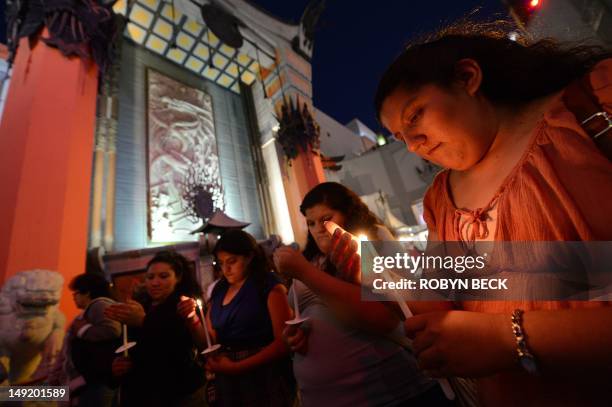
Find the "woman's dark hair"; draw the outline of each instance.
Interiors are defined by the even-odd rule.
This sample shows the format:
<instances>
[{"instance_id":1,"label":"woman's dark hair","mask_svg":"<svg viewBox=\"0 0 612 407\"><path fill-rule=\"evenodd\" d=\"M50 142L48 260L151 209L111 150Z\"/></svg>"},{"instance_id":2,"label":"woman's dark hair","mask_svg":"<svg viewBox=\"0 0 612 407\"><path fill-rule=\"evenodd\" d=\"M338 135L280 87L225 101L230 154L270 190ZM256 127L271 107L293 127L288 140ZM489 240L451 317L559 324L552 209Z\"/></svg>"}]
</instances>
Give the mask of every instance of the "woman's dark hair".
<instances>
[{"instance_id":1,"label":"woman's dark hair","mask_svg":"<svg viewBox=\"0 0 612 407\"><path fill-rule=\"evenodd\" d=\"M266 255L261 247L257 243L253 236L248 233L237 229L225 231L217 242L213 252L216 259L219 252L223 252L246 257L252 257L247 267L247 275L254 278L259 291L263 293L266 280L266 274L274 269L274 265Z\"/></svg>"},{"instance_id":2,"label":"woman's dark hair","mask_svg":"<svg viewBox=\"0 0 612 407\"><path fill-rule=\"evenodd\" d=\"M598 61L612 56L612 52L596 46L562 44L550 39L534 41L521 37L511 40L509 34L515 26L507 21L499 21L484 23L470 22L465 20L442 30L425 40L409 45L387 69L379 83L374 102L379 122L383 102L393 91L400 87L413 90L427 84L435 84L447 89L458 79L456 75L456 63L462 59L469 58L478 62L482 71L482 81L480 90L485 97L493 103L501 105L509 105L518 104L551 94L562 89L574 80L586 74Z\"/></svg>"},{"instance_id":3,"label":"woman's dark hair","mask_svg":"<svg viewBox=\"0 0 612 407\"><path fill-rule=\"evenodd\" d=\"M342 227L349 232L365 232L371 236L377 236L377 227L375 226L384 224L369 209L356 193L336 182L325 182L316 186L307 193L300 206L300 211L305 216L307 210L319 204L323 204L334 210L341 212L345 218L345 225ZM321 253L312 235L308 232L307 242L303 253L306 259L310 260Z\"/></svg>"},{"instance_id":4,"label":"woman's dark hair","mask_svg":"<svg viewBox=\"0 0 612 407\"><path fill-rule=\"evenodd\" d=\"M100 297L111 297L109 282L101 274L89 273L85 273L76 276L72 279L69 285L70 290L84 294L89 294L90 298L93 299Z\"/></svg>"},{"instance_id":5,"label":"woman's dark hair","mask_svg":"<svg viewBox=\"0 0 612 407\"><path fill-rule=\"evenodd\" d=\"M180 295L202 297L202 291L200 286L197 281L193 264L182 255L174 251L160 251L149 261L146 268L149 269L151 265L158 263L164 263L169 265L174 272L178 281L174 292Z\"/></svg>"}]
</instances>

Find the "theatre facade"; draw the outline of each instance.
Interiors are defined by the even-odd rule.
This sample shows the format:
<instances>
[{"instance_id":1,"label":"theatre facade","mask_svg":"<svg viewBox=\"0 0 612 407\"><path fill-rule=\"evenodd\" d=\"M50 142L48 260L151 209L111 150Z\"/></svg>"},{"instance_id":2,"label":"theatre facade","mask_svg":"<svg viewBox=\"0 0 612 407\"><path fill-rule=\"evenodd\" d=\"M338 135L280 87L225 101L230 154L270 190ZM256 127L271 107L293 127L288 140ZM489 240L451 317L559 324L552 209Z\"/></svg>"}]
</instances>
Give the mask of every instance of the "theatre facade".
<instances>
[{"instance_id":1,"label":"theatre facade","mask_svg":"<svg viewBox=\"0 0 612 407\"><path fill-rule=\"evenodd\" d=\"M62 335L66 324L78 313L66 285L87 267L102 270L115 281L117 290L126 292L130 276L137 277L154 252L169 245L193 260L202 279L210 279L207 252L219 229L207 228L210 219L247 224L246 230L258 239L302 243L307 230L298 208L304 193L324 179L312 102L311 63L314 27L321 12L321 2L310 2L298 24L284 22L244 0L135 0L122 0L86 9L45 9L46 17L13 18L28 1L8 6L9 26L16 33L9 41L10 80L0 127L0 183L4 186L0 205L0 282L2 286L0 313L2 364L11 383L33 380L43 374L46 355L43 350ZM40 350L23 357L22 346Z\"/></svg>"}]
</instances>

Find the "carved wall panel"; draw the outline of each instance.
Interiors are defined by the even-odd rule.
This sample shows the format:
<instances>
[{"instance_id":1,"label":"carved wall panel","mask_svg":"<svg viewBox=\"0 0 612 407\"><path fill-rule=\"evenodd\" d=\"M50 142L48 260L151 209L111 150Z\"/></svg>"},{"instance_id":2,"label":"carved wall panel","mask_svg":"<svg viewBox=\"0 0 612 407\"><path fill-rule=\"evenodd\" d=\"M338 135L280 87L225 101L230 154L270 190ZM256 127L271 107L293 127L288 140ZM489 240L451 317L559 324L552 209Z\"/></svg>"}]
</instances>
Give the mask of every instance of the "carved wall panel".
<instances>
[{"instance_id":1,"label":"carved wall panel","mask_svg":"<svg viewBox=\"0 0 612 407\"><path fill-rule=\"evenodd\" d=\"M219 158L217 150L212 102L210 96L201 90L186 85L151 69L147 69L147 99L149 223L149 237L151 242L176 242L196 239L190 232L201 226L201 220L194 215L191 202L184 200L189 184L193 187L194 177L207 192L206 196L215 208L224 208L224 201L219 170Z\"/></svg>"}]
</instances>

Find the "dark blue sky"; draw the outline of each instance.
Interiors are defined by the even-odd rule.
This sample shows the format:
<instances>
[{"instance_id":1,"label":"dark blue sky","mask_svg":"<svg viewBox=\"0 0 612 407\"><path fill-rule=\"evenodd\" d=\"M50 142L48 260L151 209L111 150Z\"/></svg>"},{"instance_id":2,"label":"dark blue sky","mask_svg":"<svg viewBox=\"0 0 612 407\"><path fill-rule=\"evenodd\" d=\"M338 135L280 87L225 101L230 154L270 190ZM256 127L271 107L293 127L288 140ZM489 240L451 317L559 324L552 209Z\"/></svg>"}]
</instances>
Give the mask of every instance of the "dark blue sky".
<instances>
[{"instance_id":1,"label":"dark blue sky","mask_svg":"<svg viewBox=\"0 0 612 407\"><path fill-rule=\"evenodd\" d=\"M316 34L313 61L313 98L316 106L343 124L357 117L375 131L380 130L375 118L372 102L378 79L406 42L417 35L427 33L459 18L480 7L477 18L489 18L495 15L506 17L508 13L500 0L378 0L374 2L358 0L326 0L326 8L320 20L320 27ZM298 22L308 0L249 0L284 20ZM4 10L5 0L0 0L0 40L5 38Z\"/></svg>"},{"instance_id":2,"label":"dark blue sky","mask_svg":"<svg viewBox=\"0 0 612 407\"><path fill-rule=\"evenodd\" d=\"M501 0L431 0L427 1L389 0L366 1L344 0L326 0L327 7L320 20L320 27L315 36L313 61L313 98L316 106L343 124L356 117L375 131L380 130L375 117L372 101L378 80L387 66L398 54L406 42L416 35L428 33L467 14L476 8L481 7L475 18L487 19L495 15L506 17L507 12ZM249 0L285 20L298 21L309 0Z\"/></svg>"}]
</instances>

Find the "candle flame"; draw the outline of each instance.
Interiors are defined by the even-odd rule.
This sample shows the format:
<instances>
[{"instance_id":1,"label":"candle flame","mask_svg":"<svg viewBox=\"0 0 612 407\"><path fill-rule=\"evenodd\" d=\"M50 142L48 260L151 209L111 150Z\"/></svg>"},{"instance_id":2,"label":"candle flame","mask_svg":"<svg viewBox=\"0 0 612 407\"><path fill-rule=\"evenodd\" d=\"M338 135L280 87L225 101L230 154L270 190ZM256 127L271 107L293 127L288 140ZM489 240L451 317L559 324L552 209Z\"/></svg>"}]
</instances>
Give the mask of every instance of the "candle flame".
<instances>
[{"instance_id":1,"label":"candle flame","mask_svg":"<svg viewBox=\"0 0 612 407\"><path fill-rule=\"evenodd\" d=\"M202 303L200 299L196 299L197 306L201 308L202 307Z\"/></svg>"}]
</instances>

